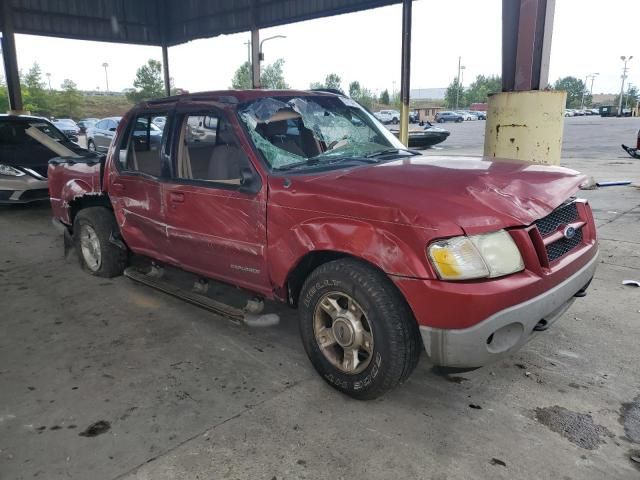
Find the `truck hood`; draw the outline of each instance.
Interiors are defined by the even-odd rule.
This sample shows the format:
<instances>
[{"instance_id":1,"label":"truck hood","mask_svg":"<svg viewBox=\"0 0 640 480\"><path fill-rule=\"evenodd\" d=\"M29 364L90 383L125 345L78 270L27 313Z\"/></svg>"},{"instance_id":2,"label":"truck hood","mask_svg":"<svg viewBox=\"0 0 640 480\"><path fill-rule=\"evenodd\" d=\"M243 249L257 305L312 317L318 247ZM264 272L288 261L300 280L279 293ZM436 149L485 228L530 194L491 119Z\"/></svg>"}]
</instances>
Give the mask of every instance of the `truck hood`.
<instances>
[{"instance_id":1,"label":"truck hood","mask_svg":"<svg viewBox=\"0 0 640 480\"><path fill-rule=\"evenodd\" d=\"M270 200L280 205L322 213L369 220L399 223L436 230L440 235L454 235L463 230L468 234L481 233L507 227L527 225L546 215L576 193L586 177L578 172L564 168L507 160L464 157L437 157L416 156L384 163L318 173L312 173L285 177L270 177Z\"/></svg>"}]
</instances>

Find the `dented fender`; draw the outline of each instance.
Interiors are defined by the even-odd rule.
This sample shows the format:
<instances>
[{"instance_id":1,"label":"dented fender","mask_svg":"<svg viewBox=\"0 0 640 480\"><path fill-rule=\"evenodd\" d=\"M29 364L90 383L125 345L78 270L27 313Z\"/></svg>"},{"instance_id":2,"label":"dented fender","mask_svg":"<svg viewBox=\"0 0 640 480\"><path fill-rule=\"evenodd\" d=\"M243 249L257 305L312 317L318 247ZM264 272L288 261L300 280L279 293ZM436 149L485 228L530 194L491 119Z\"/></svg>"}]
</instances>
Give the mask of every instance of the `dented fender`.
<instances>
[{"instance_id":1,"label":"dented fender","mask_svg":"<svg viewBox=\"0 0 640 480\"><path fill-rule=\"evenodd\" d=\"M423 278L434 278L434 274L427 260L425 250L428 235L422 230L404 225L385 224L370 221L329 216L314 217L300 222L295 222L295 212L290 212L283 206L269 205L268 230L269 234L268 255L272 283L278 288L284 286L290 273L308 253L320 251L331 251L346 254L366 261L376 266L387 274L406 277Z\"/></svg>"}]
</instances>

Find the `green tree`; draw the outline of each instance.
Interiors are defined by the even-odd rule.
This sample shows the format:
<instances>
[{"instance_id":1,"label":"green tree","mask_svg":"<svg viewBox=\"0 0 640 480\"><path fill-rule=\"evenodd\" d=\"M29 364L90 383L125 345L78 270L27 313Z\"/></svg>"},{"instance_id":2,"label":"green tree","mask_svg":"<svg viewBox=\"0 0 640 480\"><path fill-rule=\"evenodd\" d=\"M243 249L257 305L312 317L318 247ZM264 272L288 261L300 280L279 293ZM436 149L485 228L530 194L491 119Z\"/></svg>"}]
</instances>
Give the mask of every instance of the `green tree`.
<instances>
[{"instance_id":1,"label":"green tree","mask_svg":"<svg viewBox=\"0 0 640 480\"><path fill-rule=\"evenodd\" d=\"M284 59L277 59L274 63L266 66L262 69L261 76L261 84L263 88L276 89L285 89L289 88L284 77L283 67L285 62ZM235 72L231 82L231 88L236 89L252 89L252 78L251 63L247 61L242 64Z\"/></svg>"},{"instance_id":2,"label":"green tree","mask_svg":"<svg viewBox=\"0 0 640 480\"><path fill-rule=\"evenodd\" d=\"M55 110L54 111L56 117L69 118L79 118L81 107L83 100L82 96L78 90L76 85L71 79L65 79L61 85L61 91L57 94Z\"/></svg>"},{"instance_id":3,"label":"green tree","mask_svg":"<svg viewBox=\"0 0 640 480\"><path fill-rule=\"evenodd\" d=\"M249 61L245 61L236 71L232 79L231 84L231 88L236 89L252 89L251 68L251 64Z\"/></svg>"},{"instance_id":4,"label":"green tree","mask_svg":"<svg viewBox=\"0 0 640 480\"><path fill-rule=\"evenodd\" d=\"M464 87L459 83L456 77L447 88L445 94L445 104L447 108L456 108L461 106L466 105L466 103Z\"/></svg>"},{"instance_id":5,"label":"green tree","mask_svg":"<svg viewBox=\"0 0 640 480\"><path fill-rule=\"evenodd\" d=\"M390 98L389 93L387 89L386 89L380 94L379 101L380 103L384 105L389 105L390 103Z\"/></svg>"},{"instance_id":6,"label":"green tree","mask_svg":"<svg viewBox=\"0 0 640 480\"><path fill-rule=\"evenodd\" d=\"M478 103L486 103L488 99L488 95L492 93L500 92L502 88L501 76L497 75L489 75L491 76L478 75L476 78L465 91L465 99L467 104Z\"/></svg>"},{"instance_id":7,"label":"green tree","mask_svg":"<svg viewBox=\"0 0 640 480\"><path fill-rule=\"evenodd\" d=\"M285 80L284 75L283 68L285 61L281 58L263 68L260 76L261 78L261 85L263 88L274 89L288 89L289 87Z\"/></svg>"},{"instance_id":8,"label":"green tree","mask_svg":"<svg viewBox=\"0 0 640 480\"><path fill-rule=\"evenodd\" d=\"M567 95L566 106L568 108L576 108L581 106L583 93L585 96L585 101L588 97L590 104L590 96L585 84L582 80L572 76L568 76L559 79L554 83L553 88L556 90L565 90Z\"/></svg>"},{"instance_id":9,"label":"green tree","mask_svg":"<svg viewBox=\"0 0 640 480\"><path fill-rule=\"evenodd\" d=\"M354 81L349 84L349 96L352 98L356 99L360 97L361 96L362 88L359 82L358 81Z\"/></svg>"},{"instance_id":10,"label":"green tree","mask_svg":"<svg viewBox=\"0 0 640 480\"><path fill-rule=\"evenodd\" d=\"M164 96L164 84L162 76L162 66L161 62L150 58L147 63L139 68L136 73L136 77L133 83L135 90L129 89L126 94L128 99L133 102L137 102L150 99Z\"/></svg>"},{"instance_id":11,"label":"green tree","mask_svg":"<svg viewBox=\"0 0 640 480\"><path fill-rule=\"evenodd\" d=\"M640 92L636 86L630 84L627 89L623 97L623 108L633 109L640 100ZM620 95L618 94L615 98L613 105L617 106L619 105Z\"/></svg>"},{"instance_id":12,"label":"green tree","mask_svg":"<svg viewBox=\"0 0 640 480\"><path fill-rule=\"evenodd\" d=\"M24 109L32 113L45 116L50 114L52 105L50 92L45 90L45 84L42 78L42 73L39 65L36 61L22 78L23 101Z\"/></svg>"},{"instance_id":13,"label":"green tree","mask_svg":"<svg viewBox=\"0 0 640 480\"><path fill-rule=\"evenodd\" d=\"M3 75L0 75L0 113L4 113L9 111L8 91L5 80Z\"/></svg>"},{"instance_id":14,"label":"green tree","mask_svg":"<svg viewBox=\"0 0 640 480\"><path fill-rule=\"evenodd\" d=\"M326 76L324 82L313 82L309 85L311 89L336 89L342 92L341 83L341 77L335 73L331 73Z\"/></svg>"},{"instance_id":15,"label":"green tree","mask_svg":"<svg viewBox=\"0 0 640 480\"><path fill-rule=\"evenodd\" d=\"M349 96L358 102L362 105L369 109L373 108L373 105L375 101L375 97L373 93L368 89L363 86L357 81L354 81L349 84Z\"/></svg>"}]
</instances>

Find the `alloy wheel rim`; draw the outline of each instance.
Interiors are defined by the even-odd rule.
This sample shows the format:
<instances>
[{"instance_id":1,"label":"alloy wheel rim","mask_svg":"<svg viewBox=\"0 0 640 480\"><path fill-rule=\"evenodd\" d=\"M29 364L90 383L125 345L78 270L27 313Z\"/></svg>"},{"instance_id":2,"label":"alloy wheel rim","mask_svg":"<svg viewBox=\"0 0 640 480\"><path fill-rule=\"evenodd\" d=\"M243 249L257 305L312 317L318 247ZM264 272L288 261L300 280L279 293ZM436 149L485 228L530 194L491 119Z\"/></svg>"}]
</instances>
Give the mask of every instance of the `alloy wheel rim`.
<instances>
[{"instance_id":1,"label":"alloy wheel rim","mask_svg":"<svg viewBox=\"0 0 640 480\"><path fill-rule=\"evenodd\" d=\"M88 268L92 271L98 271L101 265L101 254L100 243L96 233L92 226L87 225L83 225L80 234L80 245L83 257Z\"/></svg>"},{"instance_id":2,"label":"alloy wheel rim","mask_svg":"<svg viewBox=\"0 0 640 480\"><path fill-rule=\"evenodd\" d=\"M313 325L315 340L325 358L335 367L342 372L348 374L358 374L367 368L373 356L374 341L371 326L363 309L350 295L342 292L329 292L322 296L316 306L313 319Z\"/></svg>"}]
</instances>

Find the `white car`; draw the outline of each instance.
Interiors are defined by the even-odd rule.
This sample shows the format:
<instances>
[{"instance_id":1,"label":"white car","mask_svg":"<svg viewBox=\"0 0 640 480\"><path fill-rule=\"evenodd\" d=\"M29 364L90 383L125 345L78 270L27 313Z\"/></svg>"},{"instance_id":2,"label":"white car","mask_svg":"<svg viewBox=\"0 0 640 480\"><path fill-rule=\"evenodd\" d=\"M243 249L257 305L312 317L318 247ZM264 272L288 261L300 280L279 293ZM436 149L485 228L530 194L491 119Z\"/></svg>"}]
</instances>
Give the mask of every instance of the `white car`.
<instances>
[{"instance_id":1,"label":"white car","mask_svg":"<svg viewBox=\"0 0 640 480\"><path fill-rule=\"evenodd\" d=\"M155 117L152 119L152 123L154 124L162 130L164 129L166 122L166 117L162 116L158 116L160 117Z\"/></svg>"},{"instance_id":2,"label":"white car","mask_svg":"<svg viewBox=\"0 0 640 480\"><path fill-rule=\"evenodd\" d=\"M564 116L567 117L571 117L575 116L575 114L574 110L570 109L566 109L564 113Z\"/></svg>"},{"instance_id":3,"label":"white car","mask_svg":"<svg viewBox=\"0 0 640 480\"><path fill-rule=\"evenodd\" d=\"M465 121L478 120L478 117L474 114L472 112L466 111L458 111L454 112L462 116L464 120Z\"/></svg>"},{"instance_id":4,"label":"white car","mask_svg":"<svg viewBox=\"0 0 640 480\"><path fill-rule=\"evenodd\" d=\"M374 116L383 123L388 123L399 124L400 114L397 110L381 110L378 112L374 112Z\"/></svg>"}]
</instances>

